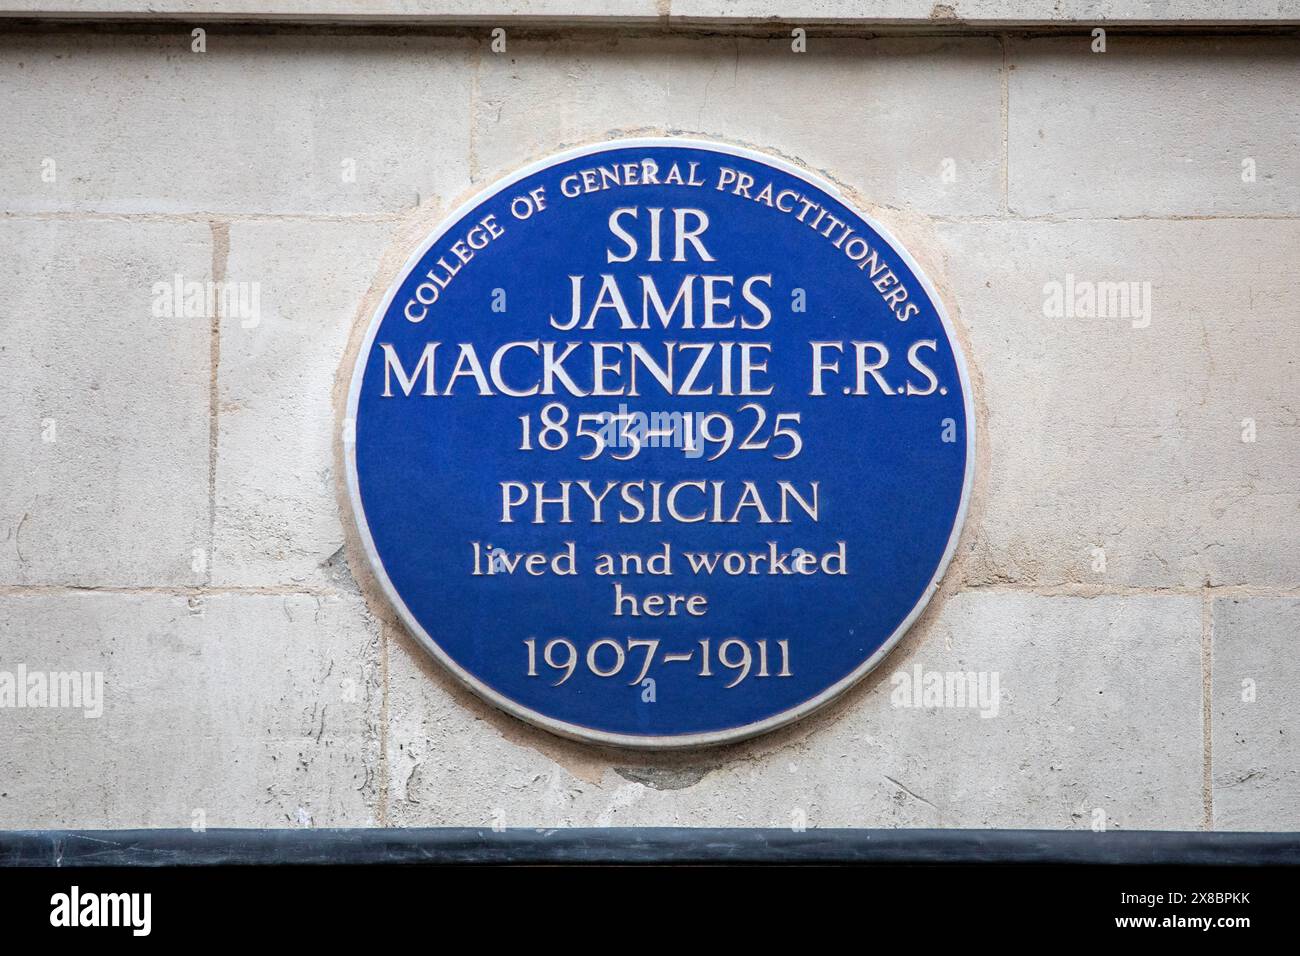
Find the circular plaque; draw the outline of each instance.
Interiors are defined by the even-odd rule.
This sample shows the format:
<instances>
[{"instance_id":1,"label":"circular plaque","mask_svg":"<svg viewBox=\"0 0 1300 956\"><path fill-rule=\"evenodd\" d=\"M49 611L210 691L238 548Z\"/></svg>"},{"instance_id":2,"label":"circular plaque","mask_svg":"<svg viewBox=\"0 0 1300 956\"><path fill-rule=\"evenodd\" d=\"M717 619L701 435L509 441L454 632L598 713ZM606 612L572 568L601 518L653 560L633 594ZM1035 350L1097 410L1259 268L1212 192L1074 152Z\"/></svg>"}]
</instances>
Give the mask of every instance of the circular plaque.
<instances>
[{"instance_id":1,"label":"circular plaque","mask_svg":"<svg viewBox=\"0 0 1300 956\"><path fill-rule=\"evenodd\" d=\"M620 746L692 746L742 738L797 720L851 686L881 660L925 607L955 549L971 486L974 420L965 365L942 305L916 263L882 227L847 204L834 187L781 160L738 148L687 139L621 140L558 154L497 183L451 215L412 256L373 317L358 357L348 398L347 480L354 516L376 578L412 633L452 673L503 710L560 734Z\"/></svg>"}]
</instances>

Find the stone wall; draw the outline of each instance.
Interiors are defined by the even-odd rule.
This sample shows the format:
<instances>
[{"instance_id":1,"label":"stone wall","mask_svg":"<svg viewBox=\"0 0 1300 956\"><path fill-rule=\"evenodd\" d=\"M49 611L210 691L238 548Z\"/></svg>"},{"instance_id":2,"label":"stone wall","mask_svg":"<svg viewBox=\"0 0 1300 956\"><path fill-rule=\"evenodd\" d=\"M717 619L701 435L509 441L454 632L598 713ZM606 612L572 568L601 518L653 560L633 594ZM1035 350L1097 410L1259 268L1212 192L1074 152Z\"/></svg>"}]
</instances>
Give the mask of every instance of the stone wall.
<instances>
[{"instance_id":1,"label":"stone wall","mask_svg":"<svg viewBox=\"0 0 1300 956\"><path fill-rule=\"evenodd\" d=\"M104 672L103 717L68 709L0 709L0 827L499 825L893 826L1296 830L1300 825L1300 327L1295 300L1300 242L1300 39L1224 26L1187 35L1109 32L1099 54L1088 26L998 32L967 23L926 28L931 6L898 2L879 16L913 28L870 38L848 19L793 54L788 27L754 30L769 4L672 3L673 15L739 23L737 30L669 27L662 3L611 5L640 27L600 27L605 4L539 4L539 15L582 19L582 29L505 18L507 52L492 53L487 26L463 25L221 26L222 4L164 4L159 13L196 19L121 25L20 23L0 35L0 408L0 667ZM942 591L886 664L820 714L743 744L673 755L609 751L559 739L497 712L447 677L402 630L366 579L341 501L336 449L346 355L385 280L441 215L499 176L560 147L637 133L690 134L775 152L833 181L902 239L941 288L972 367L981 440L971 515ZM892 706L890 674L915 668L999 673L1000 713ZM1009 4L955 4L968 21L1170 20L1169 4ZM256 317L158 316L159 285L176 279L243 283L258 296ZM1149 313L1099 318L1049 314L1050 287L1118 281L1149 290ZM114 15L132 7L3 3L5 14ZM1296 22L1288 4L1257 3L1238 18ZM804 4L811 22L843 13L830 2ZM200 54L189 31L213 13ZM392 3L379 10L414 15L434 9ZM343 2L320 19L347 20Z\"/></svg>"}]
</instances>

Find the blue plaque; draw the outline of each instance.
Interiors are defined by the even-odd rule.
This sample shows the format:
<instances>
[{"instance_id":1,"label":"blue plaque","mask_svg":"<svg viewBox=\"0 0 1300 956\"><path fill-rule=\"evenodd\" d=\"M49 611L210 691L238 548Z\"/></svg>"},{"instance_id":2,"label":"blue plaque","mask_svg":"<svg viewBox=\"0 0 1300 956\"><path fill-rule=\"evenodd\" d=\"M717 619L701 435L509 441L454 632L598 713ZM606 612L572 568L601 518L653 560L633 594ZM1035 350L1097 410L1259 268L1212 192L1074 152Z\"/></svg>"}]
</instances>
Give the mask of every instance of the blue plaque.
<instances>
[{"instance_id":1,"label":"blue plaque","mask_svg":"<svg viewBox=\"0 0 1300 956\"><path fill-rule=\"evenodd\" d=\"M565 736L626 746L694 746L751 736L806 715L855 683L888 653L931 598L956 546L972 478L974 417L964 362L939 298L907 251L828 184L789 164L756 152L693 140L622 140L555 155L496 184L450 216L411 258L374 316L357 359L347 403L355 440L345 447L352 510L376 577L409 629L439 661L482 696L512 714Z\"/></svg>"}]
</instances>

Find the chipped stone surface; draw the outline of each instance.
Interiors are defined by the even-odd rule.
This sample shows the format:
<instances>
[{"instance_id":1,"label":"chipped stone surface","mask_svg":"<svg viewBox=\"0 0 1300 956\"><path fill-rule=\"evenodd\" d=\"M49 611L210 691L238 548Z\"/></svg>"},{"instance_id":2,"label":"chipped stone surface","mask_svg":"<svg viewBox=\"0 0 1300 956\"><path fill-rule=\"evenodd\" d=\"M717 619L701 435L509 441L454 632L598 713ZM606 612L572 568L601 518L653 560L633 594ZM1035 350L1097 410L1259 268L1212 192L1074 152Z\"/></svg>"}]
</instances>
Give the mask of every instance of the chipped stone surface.
<instances>
[{"instance_id":1,"label":"chipped stone surface","mask_svg":"<svg viewBox=\"0 0 1300 956\"><path fill-rule=\"evenodd\" d=\"M188 827L201 820L209 827L374 826L379 687L377 627L358 597L212 594L193 599L171 594L65 593L0 596L0 670L103 671L103 716L94 719L70 709L0 709L0 828Z\"/></svg>"},{"instance_id":2,"label":"chipped stone surface","mask_svg":"<svg viewBox=\"0 0 1300 956\"><path fill-rule=\"evenodd\" d=\"M1213 604L1213 792L1214 824L1217 829L1294 831L1300 828L1300 714L1295 707L1295 692L1300 683L1300 598L1240 598L1215 600Z\"/></svg>"}]
</instances>

